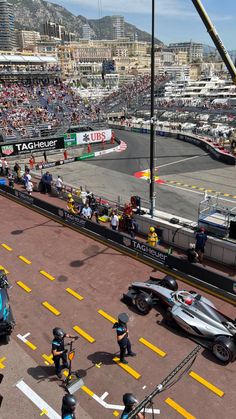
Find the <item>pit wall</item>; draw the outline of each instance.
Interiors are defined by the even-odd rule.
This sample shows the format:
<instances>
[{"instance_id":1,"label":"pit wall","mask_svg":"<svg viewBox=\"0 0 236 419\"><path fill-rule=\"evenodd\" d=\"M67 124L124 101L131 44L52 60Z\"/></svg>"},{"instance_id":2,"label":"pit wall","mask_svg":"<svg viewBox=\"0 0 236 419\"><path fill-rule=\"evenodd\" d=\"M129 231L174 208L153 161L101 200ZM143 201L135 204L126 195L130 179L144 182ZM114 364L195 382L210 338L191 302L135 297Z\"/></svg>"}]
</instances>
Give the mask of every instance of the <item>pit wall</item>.
<instances>
[{"instance_id":1,"label":"pit wall","mask_svg":"<svg viewBox=\"0 0 236 419\"><path fill-rule=\"evenodd\" d=\"M155 215L152 219L149 215L135 215L135 218L139 226L139 231L143 234L147 235L149 231L150 225L151 225L157 228L157 232L161 230L161 240L171 247L175 247L185 251L188 249L190 243L195 243L195 229L197 228L197 224L189 220L179 218L180 224L172 224L167 220L174 217L174 215L163 213L157 210ZM231 267L236 266L236 242L234 241L223 240L209 235L205 248L205 255L208 259Z\"/></svg>"}]
</instances>

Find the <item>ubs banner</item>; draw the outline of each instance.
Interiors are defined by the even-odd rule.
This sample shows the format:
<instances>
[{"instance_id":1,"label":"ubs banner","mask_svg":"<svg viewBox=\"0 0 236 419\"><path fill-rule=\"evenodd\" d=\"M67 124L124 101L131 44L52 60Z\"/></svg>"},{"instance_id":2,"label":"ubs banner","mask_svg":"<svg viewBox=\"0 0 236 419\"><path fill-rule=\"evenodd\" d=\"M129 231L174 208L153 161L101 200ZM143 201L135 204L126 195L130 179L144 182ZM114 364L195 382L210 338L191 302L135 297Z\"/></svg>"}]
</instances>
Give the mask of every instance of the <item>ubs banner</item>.
<instances>
[{"instance_id":1,"label":"ubs banner","mask_svg":"<svg viewBox=\"0 0 236 419\"><path fill-rule=\"evenodd\" d=\"M92 143L106 142L110 141L111 137L111 129L106 129L108 130L90 131L76 133L64 134L64 144L65 148L68 147L85 144Z\"/></svg>"},{"instance_id":2,"label":"ubs banner","mask_svg":"<svg viewBox=\"0 0 236 419\"><path fill-rule=\"evenodd\" d=\"M41 151L53 150L58 149L63 149L64 147L64 140L61 136L57 138L51 139L40 139L29 141L24 141L11 144L3 145L0 148L2 156L18 155L23 154L36 152Z\"/></svg>"}]
</instances>

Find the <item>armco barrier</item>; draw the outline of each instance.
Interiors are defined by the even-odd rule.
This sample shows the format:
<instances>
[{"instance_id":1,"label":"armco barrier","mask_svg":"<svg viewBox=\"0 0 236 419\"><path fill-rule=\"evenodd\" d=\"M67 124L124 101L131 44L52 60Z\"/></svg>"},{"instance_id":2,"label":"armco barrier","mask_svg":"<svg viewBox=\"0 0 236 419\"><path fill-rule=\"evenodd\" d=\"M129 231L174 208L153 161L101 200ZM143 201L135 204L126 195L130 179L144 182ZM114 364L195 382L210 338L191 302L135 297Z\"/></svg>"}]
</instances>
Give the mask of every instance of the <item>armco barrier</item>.
<instances>
[{"instance_id":1,"label":"armco barrier","mask_svg":"<svg viewBox=\"0 0 236 419\"><path fill-rule=\"evenodd\" d=\"M20 202L30 207L33 207L46 215L52 216L55 220L62 221L68 225L72 226L79 231L83 231L90 232L93 237L97 237L106 243L108 242L119 249L125 248L128 253L144 261L154 264L157 268L163 269L168 273L174 275L181 275L181 279L186 280L186 282L196 285L200 284L212 290L217 294L225 297L232 302L236 303L236 282L228 276L217 274L209 268L205 268L197 264L191 264L187 261L175 256L170 255L166 252L161 251L146 244L136 239L132 239L127 235L109 229L91 221L79 216L71 214L66 210L29 195L27 193L16 190L5 185L0 185L0 190L2 194L10 195Z\"/></svg>"}]
</instances>

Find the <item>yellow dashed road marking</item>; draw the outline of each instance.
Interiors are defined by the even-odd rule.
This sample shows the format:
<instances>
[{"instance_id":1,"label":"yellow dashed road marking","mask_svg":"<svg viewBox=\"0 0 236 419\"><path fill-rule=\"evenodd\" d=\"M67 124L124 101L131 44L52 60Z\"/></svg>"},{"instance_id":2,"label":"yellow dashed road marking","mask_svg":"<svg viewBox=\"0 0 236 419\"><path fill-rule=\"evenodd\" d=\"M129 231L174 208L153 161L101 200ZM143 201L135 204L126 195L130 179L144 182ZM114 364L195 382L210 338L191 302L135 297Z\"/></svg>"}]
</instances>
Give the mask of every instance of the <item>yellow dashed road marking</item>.
<instances>
[{"instance_id":1,"label":"yellow dashed road marking","mask_svg":"<svg viewBox=\"0 0 236 419\"><path fill-rule=\"evenodd\" d=\"M113 323L117 322L117 320L104 311L100 309L99 311L98 309L98 313L108 320L112 323L115 324Z\"/></svg>"},{"instance_id":2,"label":"yellow dashed road marking","mask_svg":"<svg viewBox=\"0 0 236 419\"><path fill-rule=\"evenodd\" d=\"M31 288L30 288L21 281L17 281L17 285L21 287L23 289L28 293L30 293L32 291Z\"/></svg>"},{"instance_id":3,"label":"yellow dashed road marking","mask_svg":"<svg viewBox=\"0 0 236 419\"><path fill-rule=\"evenodd\" d=\"M49 412L45 409L43 409L40 414L40 416L43 416L44 414L47 415L48 413Z\"/></svg>"},{"instance_id":4,"label":"yellow dashed road marking","mask_svg":"<svg viewBox=\"0 0 236 419\"><path fill-rule=\"evenodd\" d=\"M53 365L54 363L52 357L53 359L53 355L52 354L49 356L45 354L43 354L42 357L45 361L46 364L49 365L47 364Z\"/></svg>"},{"instance_id":5,"label":"yellow dashed road marking","mask_svg":"<svg viewBox=\"0 0 236 419\"><path fill-rule=\"evenodd\" d=\"M231 194L229 193L225 193L217 191L211 189L207 189L203 187L199 187L194 185L191 185L184 183L176 181L169 180L165 180L166 183L173 184L179 186L186 187L188 188L197 190L205 192L204 191L211 193L215 193L222 196L229 197L236 199L236 195Z\"/></svg>"},{"instance_id":6,"label":"yellow dashed road marking","mask_svg":"<svg viewBox=\"0 0 236 419\"><path fill-rule=\"evenodd\" d=\"M113 415L116 417L119 416L119 412L117 411L113 411Z\"/></svg>"},{"instance_id":7,"label":"yellow dashed road marking","mask_svg":"<svg viewBox=\"0 0 236 419\"><path fill-rule=\"evenodd\" d=\"M52 281L56 280L55 279L55 277L54 277L45 271L44 270L40 270L40 273L48 279Z\"/></svg>"},{"instance_id":8,"label":"yellow dashed road marking","mask_svg":"<svg viewBox=\"0 0 236 419\"><path fill-rule=\"evenodd\" d=\"M139 342L143 344L153 351L159 355L159 356L164 357L166 356L166 352L163 351L159 348L149 342L145 339L140 337Z\"/></svg>"},{"instance_id":9,"label":"yellow dashed road marking","mask_svg":"<svg viewBox=\"0 0 236 419\"><path fill-rule=\"evenodd\" d=\"M83 385L82 387L81 385L81 389L90 396L93 397L94 396L94 392L90 390L87 386Z\"/></svg>"},{"instance_id":10,"label":"yellow dashed road marking","mask_svg":"<svg viewBox=\"0 0 236 419\"><path fill-rule=\"evenodd\" d=\"M95 341L95 339L88 334L82 329L78 326L74 326L73 329L74 330L84 338L90 342L90 343L94 343Z\"/></svg>"},{"instance_id":11,"label":"yellow dashed road marking","mask_svg":"<svg viewBox=\"0 0 236 419\"><path fill-rule=\"evenodd\" d=\"M19 258L20 259L25 263L29 265L32 263L32 262L28 260L28 259L23 256L18 256Z\"/></svg>"},{"instance_id":12,"label":"yellow dashed road marking","mask_svg":"<svg viewBox=\"0 0 236 419\"><path fill-rule=\"evenodd\" d=\"M73 290L69 288L67 288L66 291L70 294L72 295L79 300L83 300L85 298L83 297Z\"/></svg>"},{"instance_id":13,"label":"yellow dashed road marking","mask_svg":"<svg viewBox=\"0 0 236 419\"><path fill-rule=\"evenodd\" d=\"M55 315L58 316L61 314L60 311L59 311L54 307L47 302L45 301L46 302L42 302L41 304Z\"/></svg>"},{"instance_id":14,"label":"yellow dashed road marking","mask_svg":"<svg viewBox=\"0 0 236 419\"><path fill-rule=\"evenodd\" d=\"M2 363L6 360L6 357L2 357L1 359L0 357L0 369L4 369L5 367L6 366Z\"/></svg>"},{"instance_id":15,"label":"yellow dashed road marking","mask_svg":"<svg viewBox=\"0 0 236 419\"><path fill-rule=\"evenodd\" d=\"M25 340L25 344L33 350L36 350L37 348L34 344L27 340Z\"/></svg>"},{"instance_id":16,"label":"yellow dashed road marking","mask_svg":"<svg viewBox=\"0 0 236 419\"><path fill-rule=\"evenodd\" d=\"M0 269L5 271L6 276L8 273L9 275L9 271L6 269L1 265L0 264Z\"/></svg>"},{"instance_id":17,"label":"yellow dashed road marking","mask_svg":"<svg viewBox=\"0 0 236 419\"><path fill-rule=\"evenodd\" d=\"M191 371L189 374L191 377L203 385L216 394L220 397L222 397L224 396L224 392L206 380L202 377L195 373L196 372Z\"/></svg>"},{"instance_id":18,"label":"yellow dashed road marking","mask_svg":"<svg viewBox=\"0 0 236 419\"><path fill-rule=\"evenodd\" d=\"M173 400L171 398L167 398L165 401L168 405L174 409L185 418L188 419L196 419L196 418L183 408Z\"/></svg>"},{"instance_id":19,"label":"yellow dashed road marking","mask_svg":"<svg viewBox=\"0 0 236 419\"><path fill-rule=\"evenodd\" d=\"M10 251L12 251L12 248L7 245L3 243L0 245L7 250Z\"/></svg>"},{"instance_id":20,"label":"yellow dashed road marking","mask_svg":"<svg viewBox=\"0 0 236 419\"><path fill-rule=\"evenodd\" d=\"M116 363L123 369L137 380L140 379L141 375L136 371L132 368L126 364L124 364L120 362L120 358L116 357L112 359Z\"/></svg>"}]
</instances>

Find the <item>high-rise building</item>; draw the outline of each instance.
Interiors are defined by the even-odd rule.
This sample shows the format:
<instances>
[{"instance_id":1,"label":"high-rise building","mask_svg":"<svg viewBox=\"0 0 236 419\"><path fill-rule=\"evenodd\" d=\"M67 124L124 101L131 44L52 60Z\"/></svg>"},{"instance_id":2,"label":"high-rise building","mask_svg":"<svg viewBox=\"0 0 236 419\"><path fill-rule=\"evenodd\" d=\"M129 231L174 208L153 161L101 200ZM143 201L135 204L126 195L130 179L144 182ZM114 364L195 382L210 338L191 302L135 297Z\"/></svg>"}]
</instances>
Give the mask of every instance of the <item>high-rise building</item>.
<instances>
[{"instance_id":1,"label":"high-rise building","mask_svg":"<svg viewBox=\"0 0 236 419\"><path fill-rule=\"evenodd\" d=\"M65 30L65 26L50 21L46 21L43 25L43 35L46 35L50 37L50 38L54 38L60 40L64 42L71 42L75 40L75 34L67 31Z\"/></svg>"},{"instance_id":2,"label":"high-rise building","mask_svg":"<svg viewBox=\"0 0 236 419\"><path fill-rule=\"evenodd\" d=\"M13 5L8 3L6 0L0 0L0 50L5 50L9 51L13 50L16 46L14 27L14 20Z\"/></svg>"},{"instance_id":3,"label":"high-rise building","mask_svg":"<svg viewBox=\"0 0 236 419\"><path fill-rule=\"evenodd\" d=\"M124 17L122 16L115 15L111 17L112 21L113 31L113 39L115 39L124 38L125 34L124 23Z\"/></svg>"},{"instance_id":4,"label":"high-rise building","mask_svg":"<svg viewBox=\"0 0 236 419\"><path fill-rule=\"evenodd\" d=\"M91 39L92 33L91 28L89 24L84 24L82 27L82 39L89 40Z\"/></svg>"},{"instance_id":5,"label":"high-rise building","mask_svg":"<svg viewBox=\"0 0 236 419\"><path fill-rule=\"evenodd\" d=\"M34 50L36 47L37 43L40 39L40 33L36 31L30 31L22 30L18 30L16 33L16 35L17 45L20 50L29 50L34 51Z\"/></svg>"}]
</instances>

